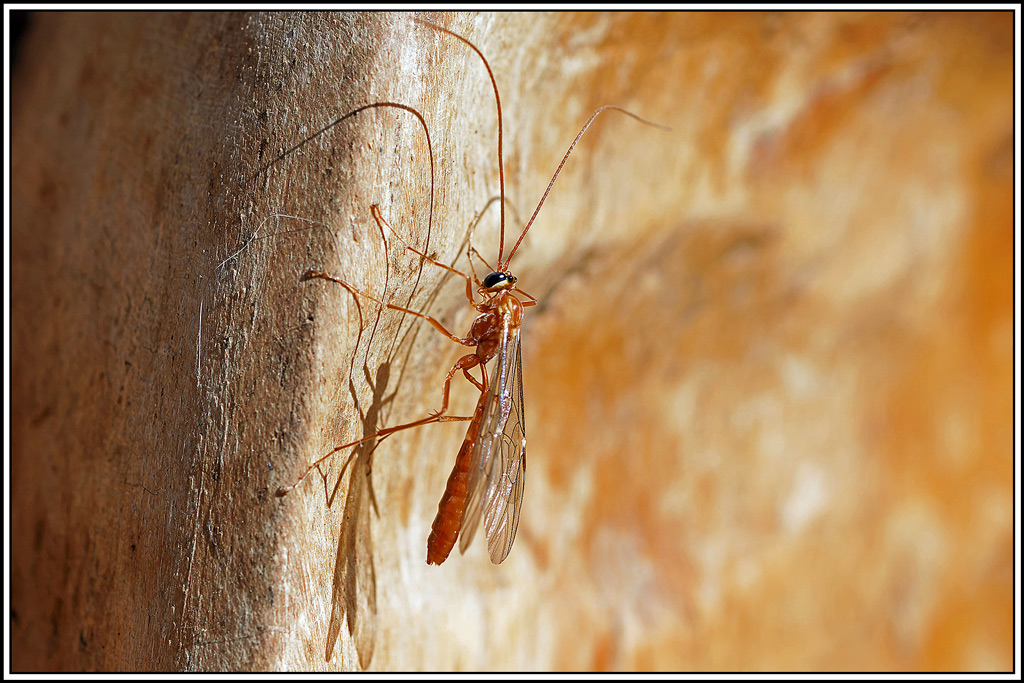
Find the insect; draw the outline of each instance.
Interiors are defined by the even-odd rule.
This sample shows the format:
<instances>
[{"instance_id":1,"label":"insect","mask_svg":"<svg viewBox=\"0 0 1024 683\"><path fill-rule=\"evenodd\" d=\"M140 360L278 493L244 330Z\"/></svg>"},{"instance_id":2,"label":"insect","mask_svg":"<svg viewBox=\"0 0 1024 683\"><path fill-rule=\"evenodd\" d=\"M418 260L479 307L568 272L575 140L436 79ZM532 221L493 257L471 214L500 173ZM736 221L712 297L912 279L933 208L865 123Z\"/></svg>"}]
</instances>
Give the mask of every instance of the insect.
<instances>
[{"instance_id":1,"label":"insect","mask_svg":"<svg viewBox=\"0 0 1024 683\"><path fill-rule=\"evenodd\" d=\"M446 560L457 541L463 553L470 545L482 521L491 562L500 564L508 555L516 536L525 483L526 439L520 335L526 309L537 304L538 300L518 287L518 279L508 267L545 202L561 170L584 133L601 113L614 109L646 125L666 129L612 104L597 109L578 133L561 160L534 211L511 250L504 254L505 202L502 139L503 129L500 97L494 74L485 56L471 41L448 29L417 17L415 23L461 41L479 56L491 80L497 112L497 150L499 177L500 236L498 257L494 268L470 246L469 254L472 276L434 259L407 243L386 220L376 204L370 210L379 226L385 226L412 254L465 280L467 302L478 314L466 336L457 336L430 315L381 300L338 277L312 268L303 275L304 280L321 279L339 284L354 295L368 299L384 307L421 318L455 343L475 349L459 358L445 376L440 409L419 420L377 430L374 434L336 447L309 466L294 484L277 490L278 497L297 487L313 469L340 451L405 430L440 422L469 421L467 432L450 475L427 541L427 564L439 565ZM451 382L459 372L481 393L472 416L447 415ZM361 107L335 121L332 126L353 114L374 107L397 107L414 113L427 130L421 114L408 106L390 102L379 102ZM471 257L475 256L491 271L480 281ZM479 381L470 371L479 367ZM433 177L433 153L431 149L431 173ZM488 376L487 364L494 363Z\"/></svg>"}]
</instances>

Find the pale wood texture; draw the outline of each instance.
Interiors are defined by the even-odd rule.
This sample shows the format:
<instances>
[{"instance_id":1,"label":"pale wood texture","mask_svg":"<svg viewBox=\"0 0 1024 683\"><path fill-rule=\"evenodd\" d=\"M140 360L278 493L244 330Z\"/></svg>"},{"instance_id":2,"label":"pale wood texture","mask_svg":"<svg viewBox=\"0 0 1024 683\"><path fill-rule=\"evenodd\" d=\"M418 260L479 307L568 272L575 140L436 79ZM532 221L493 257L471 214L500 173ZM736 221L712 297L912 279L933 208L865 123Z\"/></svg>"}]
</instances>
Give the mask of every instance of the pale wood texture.
<instances>
[{"instance_id":1,"label":"pale wood texture","mask_svg":"<svg viewBox=\"0 0 1024 683\"><path fill-rule=\"evenodd\" d=\"M419 321L363 303L327 281L300 282L306 268L323 268L377 295L430 312L463 334L472 318L457 280L419 262L393 239L388 260L370 212L373 203L404 237L425 248L430 182L422 127L398 109L366 111L260 172L270 159L359 104L386 99L417 107L430 127L437 167L435 218L427 251L452 263L475 215L497 191L493 102L483 65L461 43L393 16L177 14L46 15L32 28L13 87L12 666L17 670L360 669L355 641L343 626L329 664L324 661L333 600L355 598L358 625L374 628L371 670L680 669L1008 669L1012 666L1012 14L450 14L433 18L470 39L488 56L503 94L507 192L520 220L507 224L510 245L579 127L602 104L617 104L673 128L659 132L613 112L597 121L568 164L511 268L542 305L530 310L523 331L527 431L530 445L520 535L504 565L488 561L482 538L438 568L425 565L425 539L465 425L434 425L385 439L373 453L372 477L349 487L349 471L362 476L369 453L345 473L334 506L325 507L324 486L315 474L282 500L273 492L333 446L439 407L442 375L463 351ZM346 581L333 582L338 552L365 582L372 558L376 582L376 615ZM493 205L482 219L473 242L490 261L497 255L497 213ZM455 413L473 408L473 393L458 383ZM327 467L330 485L342 473L343 456Z\"/></svg>"}]
</instances>

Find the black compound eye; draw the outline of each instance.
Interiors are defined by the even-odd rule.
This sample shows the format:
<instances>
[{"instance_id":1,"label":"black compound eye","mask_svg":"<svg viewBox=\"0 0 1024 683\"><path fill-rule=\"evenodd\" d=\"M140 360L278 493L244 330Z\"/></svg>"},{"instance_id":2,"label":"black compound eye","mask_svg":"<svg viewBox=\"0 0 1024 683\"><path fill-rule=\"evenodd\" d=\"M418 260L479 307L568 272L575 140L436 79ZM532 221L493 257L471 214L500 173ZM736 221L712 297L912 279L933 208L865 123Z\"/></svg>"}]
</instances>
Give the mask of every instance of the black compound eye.
<instances>
[{"instance_id":1,"label":"black compound eye","mask_svg":"<svg viewBox=\"0 0 1024 683\"><path fill-rule=\"evenodd\" d=\"M514 278L509 273L499 272L493 272L486 276L482 284L483 288L489 290L499 287L505 283L510 281L514 282Z\"/></svg>"}]
</instances>

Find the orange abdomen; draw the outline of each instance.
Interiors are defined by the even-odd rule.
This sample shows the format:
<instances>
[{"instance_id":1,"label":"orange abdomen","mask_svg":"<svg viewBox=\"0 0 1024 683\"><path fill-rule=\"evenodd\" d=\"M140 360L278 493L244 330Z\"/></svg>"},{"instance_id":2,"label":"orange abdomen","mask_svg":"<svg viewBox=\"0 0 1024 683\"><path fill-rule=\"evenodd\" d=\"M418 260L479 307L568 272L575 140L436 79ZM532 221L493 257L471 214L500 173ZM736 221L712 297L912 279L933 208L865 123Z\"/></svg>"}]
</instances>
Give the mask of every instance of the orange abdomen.
<instances>
[{"instance_id":1,"label":"orange abdomen","mask_svg":"<svg viewBox=\"0 0 1024 683\"><path fill-rule=\"evenodd\" d=\"M462 526L467 496L467 489L470 461L478 432L486 393L482 393L476 410L438 506L438 511L432 524L432 529L427 541L427 564L439 565L445 561L455 544Z\"/></svg>"}]
</instances>

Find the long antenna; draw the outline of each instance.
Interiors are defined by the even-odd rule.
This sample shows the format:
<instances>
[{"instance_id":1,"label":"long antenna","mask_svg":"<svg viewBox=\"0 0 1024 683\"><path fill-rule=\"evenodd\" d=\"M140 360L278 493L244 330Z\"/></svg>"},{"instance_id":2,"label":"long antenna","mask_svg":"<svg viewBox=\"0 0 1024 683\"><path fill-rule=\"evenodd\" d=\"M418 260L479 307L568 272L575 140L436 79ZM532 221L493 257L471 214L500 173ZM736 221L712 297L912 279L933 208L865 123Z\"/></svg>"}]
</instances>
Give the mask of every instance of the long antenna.
<instances>
[{"instance_id":1,"label":"long antenna","mask_svg":"<svg viewBox=\"0 0 1024 683\"><path fill-rule=\"evenodd\" d=\"M489 75L494 93L497 111L498 131L497 141L500 195L502 200L500 204L500 223L499 264L502 259L504 240L505 219L503 155L502 151L503 129L500 97L497 84L489 63L481 51L469 40L448 29L426 20L414 17L413 21L422 25L429 27L458 39L467 45L479 55Z\"/></svg>"},{"instance_id":2,"label":"long antenna","mask_svg":"<svg viewBox=\"0 0 1024 683\"><path fill-rule=\"evenodd\" d=\"M596 110L580 131L566 152L551 179L533 214L524 228L518 240L504 261L499 261L498 271L504 271L525 237L527 232L534 222L549 194L559 174L573 150L583 135L596 118L602 113L608 110L616 110L644 124L659 128L667 131L671 128L644 119L620 107L613 105L605 105Z\"/></svg>"},{"instance_id":3,"label":"long antenna","mask_svg":"<svg viewBox=\"0 0 1024 683\"><path fill-rule=\"evenodd\" d=\"M503 128L500 97L496 81L491 68L485 56L472 42L448 29L423 19L413 18L415 22L456 38L466 44L477 53L483 62L491 81L497 109L498 127L498 156L500 195L501 199L500 208L501 223L500 228L499 255L497 268L499 272L505 270L538 215L566 161L585 132L600 114L608 110L616 110L644 124L668 131L668 127L645 119L629 111L615 105L605 105L596 110L580 131L562 158L534 212L509 254L507 258L503 258L505 223L505 199L502 142L503 136Z\"/></svg>"}]
</instances>

